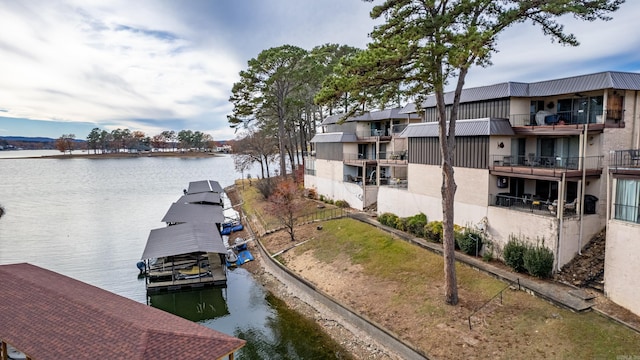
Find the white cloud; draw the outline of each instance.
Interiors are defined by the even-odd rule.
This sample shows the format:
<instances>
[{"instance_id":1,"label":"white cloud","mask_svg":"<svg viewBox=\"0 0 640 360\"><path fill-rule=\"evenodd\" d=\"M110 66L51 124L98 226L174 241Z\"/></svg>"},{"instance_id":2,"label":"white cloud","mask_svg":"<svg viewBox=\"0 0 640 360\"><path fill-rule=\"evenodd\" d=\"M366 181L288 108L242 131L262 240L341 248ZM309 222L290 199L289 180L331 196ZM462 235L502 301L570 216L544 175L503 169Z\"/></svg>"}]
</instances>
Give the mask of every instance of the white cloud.
<instances>
[{"instance_id":1,"label":"white cloud","mask_svg":"<svg viewBox=\"0 0 640 360\"><path fill-rule=\"evenodd\" d=\"M0 40L0 116L74 122L94 122L104 129L128 128L154 134L162 130L192 129L210 133L216 138L234 137L225 117L233 109L228 100L231 88L249 59L257 56L261 50L285 44L296 45L308 49L328 42L364 47L375 22L368 17L372 3L356 0L271 0L267 2L248 0L224 1L201 1L105 0L93 1L71 0L63 1L34 0L26 2L0 2L1 23ZM515 26L502 35L491 68L471 70L466 86L478 86L507 81L533 81L607 70L640 71L640 56L636 53L640 40L635 34L635 14L640 13L640 3L628 1L611 21L588 23L567 19L567 30L575 33L582 44L579 48L564 47L550 42L539 29L527 24ZM60 134L41 134L54 137Z\"/></svg>"}]
</instances>

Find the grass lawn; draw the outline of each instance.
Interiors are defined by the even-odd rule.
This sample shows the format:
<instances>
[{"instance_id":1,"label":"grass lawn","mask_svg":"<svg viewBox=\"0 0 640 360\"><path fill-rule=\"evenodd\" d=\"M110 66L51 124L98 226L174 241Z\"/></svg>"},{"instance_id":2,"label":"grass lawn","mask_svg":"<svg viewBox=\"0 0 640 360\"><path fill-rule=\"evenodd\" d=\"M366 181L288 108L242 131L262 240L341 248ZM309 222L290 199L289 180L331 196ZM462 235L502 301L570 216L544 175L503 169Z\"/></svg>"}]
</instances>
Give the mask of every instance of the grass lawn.
<instances>
[{"instance_id":1,"label":"grass lawn","mask_svg":"<svg viewBox=\"0 0 640 360\"><path fill-rule=\"evenodd\" d=\"M594 312L576 313L560 308L524 292L507 288L495 300L488 301L506 287L506 283L461 264L456 266L460 300L459 306L449 306L444 303L443 260L441 256L397 238L373 226L348 218L321 222L322 230L317 228L317 223L296 227L296 242L309 241L280 256L284 264L335 298L393 332L428 355L436 358L563 359L594 359L640 358L640 334ZM239 188L243 192L244 208L248 215L259 218L263 224L272 225L274 221L265 210L265 203L254 187ZM288 236L279 232L262 237L262 241L272 253L292 246ZM489 303L471 317L471 330L468 317L487 302ZM311 206L304 211L313 211L317 204L310 201Z\"/></svg>"}]
</instances>

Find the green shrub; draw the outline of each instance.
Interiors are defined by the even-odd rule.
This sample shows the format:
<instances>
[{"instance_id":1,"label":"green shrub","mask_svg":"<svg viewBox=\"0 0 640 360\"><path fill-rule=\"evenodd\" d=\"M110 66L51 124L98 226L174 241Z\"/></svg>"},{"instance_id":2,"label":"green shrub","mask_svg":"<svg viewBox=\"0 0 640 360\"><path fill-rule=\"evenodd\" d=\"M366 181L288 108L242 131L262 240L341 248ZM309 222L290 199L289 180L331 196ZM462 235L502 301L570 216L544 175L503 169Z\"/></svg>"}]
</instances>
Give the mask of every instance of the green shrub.
<instances>
[{"instance_id":1,"label":"green shrub","mask_svg":"<svg viewBox=\"0 0 640 360\"><path fill-rule=\"evenodd\" d=\"M488 262L492 261L494 257L494 244L491 240L487 239L483 239L484 241L484 251L482 255L482 257L483 261Z\"/></svg>"},{"instance_id":2,"label":"green shrub","mask_svg":"<svg viewBox=\"0 0 640 360\"><path fill-rule=\"evenodd\" d=\"M427 240L438 243L442 243L443 233L443 226L442 221L432 221L427 223L424 227L424 236Z\"/></svg>"},{"instance_id":3,"label":"green shrub","mask_svg":"<svg viewBox=\"0 0 640 360\"><path fill-rule=\"evenodd\" d=\"M542 244L539 243L535 246L528 247L525 252L523 258L524 267L530 275L541 278L545 278L550 276L552 272L554 259L553 252Z\"/></svg>"},{"instance_id":4,"label":"green shrub","mask_svg":"<svg viewBox=\"0 0 640 360\"><path fill-rule=\"evenodd\" d=\"M524 254L527 249L526 244L518 238L517 239L514 235L510 235L509 240L504 247L503 252L503 256L505 264L512 268L515 272L524 272Z\"/></svg>"},{"instance_id":5,"label":"green shrub","mask_svg":"<svg viewBox=\"0 0 640 360\"><path fill-rule=\"evenodd\" d=\"M395 227L396 219L397 221L398 216L392 213L384 213L378 216L378 220L381 224L386 226Z\"/></svg>"},{"instance_id":6,"label":"green shrub","mask_svg":"<svg viewBox=\"0 0 640 360\"><path fill-rule=\"evenodd\" d=\"M474 230L467 227L463 232L456 234L456 243L461 251L468 255L477 256L480 252L482 248L483 242L483 235Z\"/></svg>"},{"instance_id":7,"label":"green shrub","mask_svg":"<svg viewBox=\"0 0 640 360\"><path fill-rule=\"evenodd\" d=\"M426 214L420 213L408 218L406 222L407 231L420 237L423 237L424 233L424 226L428 223Z\"/></svg>"},{"instance_id":8,"label":"green shrub","mask_svg":"<svg viewBox=\"0 0 640 360\"><path fill-rule=\"evenodd\" d=\"M392 226L399 230L404 231L408 230L407 229L407 218L403 218L397 217L399 218L396 218L395 224Z\"/></svg>"},{"instance_id":9,"label":"green shrub","mask_svg":"<svg viewBox=\"0 0 640 360\"><path fill-rule=\"evenodd\" d=\"M348 208L351 206L344 200L337 200L336 202L335 200L335 205L341 208Z\"/></svg>"},{"instance_id":10,"label":"green shrub","mask_svg":"<svg viewBox=\"0 0 640 360\"><path fill-rule=\"evenodd\" d=\"M325 202L325 196L321 194L319 197L319 200L323 202Z\"/></svg>"}]
</instances>

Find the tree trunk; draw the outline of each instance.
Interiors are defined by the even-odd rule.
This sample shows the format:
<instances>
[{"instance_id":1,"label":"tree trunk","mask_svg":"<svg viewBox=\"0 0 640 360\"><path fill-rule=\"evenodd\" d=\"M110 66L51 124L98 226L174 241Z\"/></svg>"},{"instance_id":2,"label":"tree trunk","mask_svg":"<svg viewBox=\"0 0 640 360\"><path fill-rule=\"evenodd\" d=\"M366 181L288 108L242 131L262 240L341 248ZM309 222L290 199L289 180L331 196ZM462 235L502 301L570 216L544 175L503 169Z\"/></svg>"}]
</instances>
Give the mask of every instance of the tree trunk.
<instances>
[{"instance_id":1,"label":"tree trunk","mask_svg":"<svg viewBox=\"0 0 640 360\"><path fill-rule=\"evenodd\" d=\"M443 220L443 247L445 286L445 302L450 305L458 305L458 300L457 280L455 266L455 245L454 222L454 199L457 186L454 180L454 170L449 161L444 161L442 169L443 179L441 192L442 196Z\"/></svg>"}]
</instances>

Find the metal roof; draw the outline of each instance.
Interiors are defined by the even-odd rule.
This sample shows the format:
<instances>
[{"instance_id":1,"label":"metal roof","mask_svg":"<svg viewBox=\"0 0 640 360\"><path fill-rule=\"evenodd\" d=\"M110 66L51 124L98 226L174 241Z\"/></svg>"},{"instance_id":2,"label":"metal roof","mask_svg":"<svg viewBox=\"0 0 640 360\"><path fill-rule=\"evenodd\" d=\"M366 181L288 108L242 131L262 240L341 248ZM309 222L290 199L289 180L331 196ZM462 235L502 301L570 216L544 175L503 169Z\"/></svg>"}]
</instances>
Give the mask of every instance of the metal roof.
<instances>
[{"instance_id":1,"label":"metal roof","mask_svg":"<svg viewBox=\"0 0 640 360\"><path fill-rule=\"evenodd\" d=\"M222 187L217 181L211 180L203 180L199 181L190 182L188 188L187 194L192 194L206 192L211 192L222 193L223 191Z\"/></svg>"},{"instance_id":2,"label":"metal roof","mask_svg":"<svg viewBox=\"0 0 640 360\"><path fill-rule=\"evenodd\" d=\"M334 133L325 133L317 134L312 138L310 142L315 143L339 143L352 142L356 142L357 140L355 133L332 132Z\"/></svg>"},{"instance_id":3,"label":"metal roof","mask_svg":"<svg viewBox=\"0 0 640 360\"><path fill-rule=\"evenodd\" d=\"M2 281L2 300L0 304L0 338L33 359L176 359L187 356L192 359L221 359L242 347L246 342L169 313L57 273L27 263L0 265L0 277Z\"/></svg>"},{"instance_id":4,"label":"metal roof","mask_svg":"<svg viewBox=\"0 0 640 360\"><path fill-rule=\"evenodd\" d=\"M380 121L390 119L406 119L410 117L415 118L420 118L415 116L410 116L406 113L401 112L402 108L396 108L373 111L366 112L362 114L350 117L344 120L347 122L363 122ZM322 121L322 125L328 125L338 123L345 114L336 114L326 118Z\"/></svg>"},{"instance_id":5,"label":"metal roof","mask_svg":"<svg viewBox=\"0 0 640 360\"><path fill-rule=\"evenodd\" d=\"M185 254L196 252L208 252L226 254L227 250L224 244L218 228L215 224L205 223L184 223L151 230L141 260Z\"/></svg>"},{"instance_id":6,"label":"metal roof","mask_svg":"<svg viewBox=\"0 0 640 360\"><path fill-rule=\"evenodd\" d=\"M609 71L530 83L508 82L473 88L463 89L461 96L461 103L513 97L536 97L551 96L607 89L634 90L640 90L640 73L635 73ZM434 95L429 95L422 104L422 108L436 107L436 100ZM417 112L415 104L408 104L399 112L404 114ZM453 92L446 92L444 102L448 105L453 103Z\"/></svg>"},{"instance_id":7,"label":"metal roof","mask_svg":"<svg viewBox=\"0 0 640 360\"><path fill-rule=\"evenodd\" d=\"M181 196L176 203L200 203L217 205L221 205L221 197L219 193L211 192L203 192L201 193L189 194Z\"/></svg>"},{"instance_id":8,"label":"metal roof","mask_svg":"<svg viewBox=\"0 0 640 360\"><path fill-rule=\"evenodd\" d=\"M199 204L179 203L173 203L165 215L162 220L163 222L174 223L202 222L209 223L217 223L219 224L224 222L224 216L222 206L216 206Z\"/></svg>"},{"instance_id":9,"label":"metal roof","mask_svg":"<svg viewBox=\"0 0 640 360\"><path fill-rule=\"evenodd\" d=\"M483 136L508 135L510 136L515 134L510 124L508 119L486 118L480 118L482 119L460 120L456 121L456 132L455 136ZM439 137L439 131L438 122L429 122L427 123L416 123L408 125L399 136L407 138L412 137ZM447 121L447 130L449 123Z\"/></svg>"}]
</instances>

